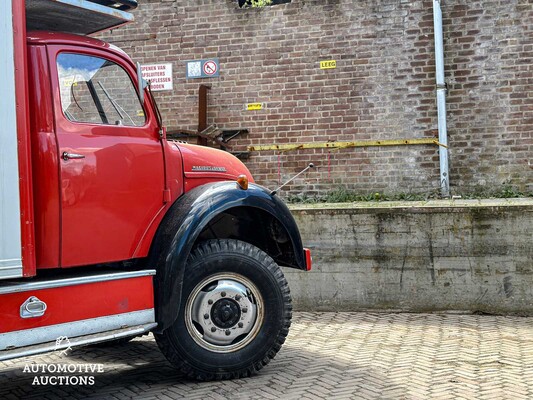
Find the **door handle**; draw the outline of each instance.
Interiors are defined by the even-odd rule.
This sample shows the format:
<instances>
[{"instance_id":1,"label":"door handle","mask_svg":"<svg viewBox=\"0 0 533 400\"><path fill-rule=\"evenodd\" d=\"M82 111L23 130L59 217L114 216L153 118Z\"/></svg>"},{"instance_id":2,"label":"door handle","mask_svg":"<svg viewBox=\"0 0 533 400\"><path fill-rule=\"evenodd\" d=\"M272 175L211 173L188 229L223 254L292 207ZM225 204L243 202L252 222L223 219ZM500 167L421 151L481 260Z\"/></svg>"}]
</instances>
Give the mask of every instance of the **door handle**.
<instances>
[{"instance_id":1,"label":"door handle","mask_svg":"<svg viewBox=\"0 0 533 400\"><path fill-rule=\"evenodd\" d=\"M85 155L73 153L63 152L61 158L65 161L72 159L81 159L85 158Z\"/></svg>"}]
</instances>

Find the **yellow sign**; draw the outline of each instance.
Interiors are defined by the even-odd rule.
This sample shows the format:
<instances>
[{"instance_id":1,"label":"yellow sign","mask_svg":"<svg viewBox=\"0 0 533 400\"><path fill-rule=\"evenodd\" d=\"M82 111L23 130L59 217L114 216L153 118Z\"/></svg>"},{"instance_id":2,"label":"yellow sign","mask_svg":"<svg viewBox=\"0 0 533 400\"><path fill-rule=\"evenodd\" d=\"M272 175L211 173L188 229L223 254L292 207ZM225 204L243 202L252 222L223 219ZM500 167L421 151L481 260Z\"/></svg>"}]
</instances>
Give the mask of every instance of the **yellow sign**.
<instances>
[{"instance_id":1,"label":"yellow sign","mask_svg":"<svg viewBox=\"0 0 533 400\"><path fill-rule=\"evenodd\" d=\"M261 103L249 103L248 105L247 103L247 108L245 108L249 111L260 110L263 108L263 104Z\"/></svg>"},{"instance_id":2,"label":"yellow sign","mask_svg":"<svg viewBox=\"0 0 533 400\"><path fill-rule=\"evenodd\" d=\"M336 67L336 60L328 60L324 61L320 61L320 69L335 69Z\"/></svg>"},{"instance_id":3,"label":"yellow sign","mask_svg":"<svg viewBox=\"0 0 533 400\"><path fill-rule=\"evenodd\" d=\"M77 86L79 82L75 81L75 77L69 77L67 78L62 79L63 85L66 87Z\"/></svg>"}]
</instances>

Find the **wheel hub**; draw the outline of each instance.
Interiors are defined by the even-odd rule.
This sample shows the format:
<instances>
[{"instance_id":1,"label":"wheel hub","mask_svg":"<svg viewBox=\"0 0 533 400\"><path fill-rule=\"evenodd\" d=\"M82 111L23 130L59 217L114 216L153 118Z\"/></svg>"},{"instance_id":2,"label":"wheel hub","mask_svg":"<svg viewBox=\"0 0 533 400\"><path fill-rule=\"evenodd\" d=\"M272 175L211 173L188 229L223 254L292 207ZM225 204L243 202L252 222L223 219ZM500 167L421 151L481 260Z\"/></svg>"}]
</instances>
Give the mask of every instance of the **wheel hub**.
<instances>
[{"instance_id":1,"label":"wheel hub","mask_svg":"<svg viewBox=\"0 0 533 400\"><path fill-rule=\"evenodd\" d=\"M191 293L187 302L185 320L187 328L193 339L204 348L218 352L231 352L243 347L256 336L262 323L263 315L262 299L255 285L246 278L238 274L226 273L220 273L207 278L200 282Z\"/></svg>"},{"instance_id":2,"label":"wheel hub","mask_svg":"<svg viewBox=\"0 0 533 400\"><path fill-rule=\"evenodd\" d=\"M211 318L216 327L224 329L230 328L234 326L239 320L241 316L241 311L239 305L236 301L229 299L221 299L216 302L213 306L211 310Z\"/></svg>"}]
</instances>

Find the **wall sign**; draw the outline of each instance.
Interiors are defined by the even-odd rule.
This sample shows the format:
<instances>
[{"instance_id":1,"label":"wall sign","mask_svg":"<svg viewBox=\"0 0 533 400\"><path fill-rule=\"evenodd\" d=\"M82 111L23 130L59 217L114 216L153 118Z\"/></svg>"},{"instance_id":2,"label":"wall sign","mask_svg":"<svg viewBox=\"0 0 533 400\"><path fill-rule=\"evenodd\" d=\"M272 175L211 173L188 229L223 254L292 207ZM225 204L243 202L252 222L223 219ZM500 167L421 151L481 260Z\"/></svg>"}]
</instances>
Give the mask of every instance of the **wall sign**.
<instances>
[{"instance_id":1,"label":"wall sign","mask_svg":"<svg viewBox=\"0 0 533 400\"><path fill-rule=\"evenodd\" d=\"M320 61L320 69L336 69L336 60L326 60L324 61Z\"/></svg>"},{"instance_id":2,"label":"wall sign","mask_svg":"<svg viewBox=\"0 0 533 400\"><path fill-rule=\"evenodd\" d=\"M197 60L186 61L186 78L189 79L204 78L219 77L220 70L220 66L218 58L213 58L209 59Z\"/></svg>"},{"instance_id":3,"label":"wall sign","mask_svg":"<svg viewBox=\"0 0 533 400\"><path fill-rule=\"evenodd\" d=\"M166 91L173 90L173 84L172 63L166 63L164 64L153 64L141 65L142 77L146 80L151 82L151 90L156 91Z\"/></svg>"},{"instance_id":4,"label":"wall sign","mask_svg":"<svg viewBox=\"0 0 533 400\"><path fill-rule=\"evenodd\" d=\"M250 103L246 105L246 110L251 111L257 110L261 110L263 107L263 103Z\"/></svg>"}]
</instances>

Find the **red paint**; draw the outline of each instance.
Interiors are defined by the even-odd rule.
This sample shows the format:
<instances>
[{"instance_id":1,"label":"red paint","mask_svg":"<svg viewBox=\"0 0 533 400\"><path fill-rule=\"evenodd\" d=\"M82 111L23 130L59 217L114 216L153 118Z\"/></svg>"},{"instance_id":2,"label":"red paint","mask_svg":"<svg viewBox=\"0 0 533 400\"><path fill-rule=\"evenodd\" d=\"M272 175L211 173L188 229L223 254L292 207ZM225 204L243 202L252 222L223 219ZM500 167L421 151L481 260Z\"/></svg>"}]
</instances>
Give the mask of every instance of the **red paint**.
<instances>
[{"instance_id":1,"label":"red paint","mask_svg":"<svg viewBox=\"0 0 533 400\"><path fill-rule=\"evenodd\" d=\"M21 227L23 275L27 277L34 276L36 271L33 203L31 153L31 144L28 134L30 125L29 121L28 86L28 72L27 68L25 39L26 35L25 1L12 1L14 41L15 81L16 111L19 167L20 191Z\"/></svg>"},{"instance_id":2,"label":"red paint","mask_svg":"<svg viewBox=\"0 0 533 400\"><path fill-rule=\"evenodd\" d=\"M59 43L59 38L63 37L68 43L73 43L72 35L30 33L28 52L30 69L30 107L36 111L31 114L31 125L33 168L35 177L34 186L34 198L36 214L37 258L38 268L57 268L60 264L61 211L62 199L62 191L59 168L63 162L59 157L60 150L55 135L55 117L64 124L68 123L61 113L55 115L52 99L51 85L53 81L57 83L57 76L51 77L45 38L49 38L55 43ZM85 252L92 255L77 263L93 264L97 262L142 257L147 255L154 235L160 222L171 203L183 193L183 177L181 155L178 149L164 141L149 138L153 158L157 157L157 163L161 168L149 178L152 183L160 180L152 199L159 207L151 218L147 216L142 225L135 226L137 235L127 244L123 242L123 251L120 255L109 254L113 249L109 242L104 242L98 233L88 240L82 237L80 242L75 243L75 247L86 246ZM170 191L170 201L165 205L163 200L168 200L168 192L163 192L163 166L160 162L160 153L164 145L166 151L167 187ZM141 180L127 199L123 198L118 200L124 206L135 204L138 194L147 188ZM98 258L92 258L93 250L90 246L96 246L95 241L99 247L107 248L107 259L103 261L104 255L98 254ZM77 136L83 138L85 132L91 134L93 125L78 124ZM105 49L109 47L98 41L75 36L83 42ZM152 117L144 131L149 130L156 137L156 128ZM117 50L119 64L124 65L124 54ZM124 144L123 136L111 137L119 145ZM151 98L146 94L146 104L151 107ZM91 214L94 220L102 219L102 215ZM111 192L115 189L106 184L105 189ZM136 156L141 159L146 155L137 152ZM88 232L79 232L78 236L90 235ZM124 233L110 230L123 238ZM133 66L128 63L128 70L131 74ZM103 220L107 231L109 221ZM137 142L143 140L142 135L136 138ZM125 227L128 231L126 235L130 234L131 228ZM130 216L121 215L129 221ZM57 96L57 85L53 94ZM144 128L132 128L138 131ZM65 258L68 265L69 256ZM146 110L147 116L151 110ZM148 165L148 170L154 166Z\"/></svg>"},{"instance_id":3,"label":"red paint","mask_svg":"<svg viewBox=\"0 0 533 400\"><path fill-rule=\"evenodd\" d=\"M304 252L306 260L306 271L310 271L312 268L312 258L310 249L306 248L304 248Z\"/></svg>"},{"instance_id":4,"label":"red paint","mask_svg":"<svg viewBox=\"0 0 533 400\"><path fill-rule=\"evenodd\" d=\"M153 220L140 241L133 255L134 258L143 257L147 255L154 237L161 221L167 211L177 198L183 194L184 189L183 166L181 153L178 147L173 143L165 140L161 142L164 150L166 188L163 194L163 199L165 206L157 216Z\"/></svg>"},{"instance_id":5,"label":"red paint","mask_svg":"<svg viewBox=\"0 0 533 400\"><path fill-rule=\"evenodd\" d=\"M58 44L65 45L80 46L90 48L94 48L113 53L122 57L133 67L133 64L125 52L119 48L110 44L94 38L66 33L58 32L34 31L27 32L27 39L29 43L36 44L53 45Z\"/></svg>"},{"instance_id":6,"label":"red paint","mask_svg":"<svg viewBox=\"0 0 533 400\"><path fill-rule=\"evenodd\" d=\"M37 269L82 266L146 257L160 223L170 207L186 190L214 181L234 180L244 174L250 182L254 182L249 170L237 159L224 151L166 141L164 127L161 140L153 100L147 92L144 107L146 122L142 127L80 123L67 120L62 111L56 58L62 52L89 55L106 59L122 67L136 86L136 67L125 53L116 47L92 38L53 32L25 32L25 1L12 1L14 15L18 153L19 161L24 276L34 276ZM141 277L0 295L0 333L19 331L154 308L153 276ZM46 312L42 317L24 319L20 317L20 306L33 295L48 304ZM83 154L84 158L64 160L60 157L63 152ZM311 268L310 250L306 249L307 270Z\"/></svg>"},{"instance_id":7,"label":"red paint","mask_svg":"<svg viewBox=\"0 0 533 400\"><path fill-rule=\"evenodd\" d=\"M50 91L50 77L47 60L46 47L42 45L28 46L30 102L30 109L35 110L30 115L30 132L32 148L33 190L35 219L36 257L37 269L59 267L60 234L59 161L57 143L55 133L52 99Z\"/></svg>"},{"instance_id":8,"label":"red paint","mask_svg":"<svg viewBox=\"0 0 533 400\"><path fill-rule=\"evenodd\" d=\"M1 318L0 333L34 328L130 312L154 308L152 276L141 277L49 289L33 290L26 292L0 295L0 312ZM26 319L20 318L20 307L30 296L35 296L48 305L44 316Z\"/></svg>"},{"instance_id":9,"label":"red paint","mask_svg":"<svg viewBox=\"0 0 533 400\"><path fill-rule=\"evenodd\" d=\"M36 205L39 235L44 238L39 246L39 268L78 266L124 260L147 255L154 234L167 206L163 200L174 200L183 193L181 159L178 153L170 156L179 159L179 168L169 173L172 189L170 193L165 191L165 170L162 145L155 115L151 107L151 98L147 96L145 111L147 121L145 127L132 127L74 123L66 119L61 110L59 87L56 63L57 54L63 51L91 55L108 59L123 67L134 83L136 74L134 65L124 53L118 49L95 39L59 33L32 32L27 35L32 57L34 91L43 93L36 107L42 107L33 122L33 134L38 138L34 147L34 159L38 159L37 175L52 177L49 182L41 178L36 185ZM63 161L58 157L64 151L84 154L86 159ZM54 119L55 139L48 130L47 113L49 109ZM47 54L40 50L46 48ZM54 221L60 221L59 226Z\"/></svg>"},{"instance_id":10,"label":"red paint","mask_svg":"<svg viewBox=\"0 0 533 400\"><path fill-rule=\"evenodd\" d=\"M224 151L161 140L151 97L146 93L145 112L147 120L144 127L114 126L71 122L64 116L61 108L59 83L56 61L57 55L62 52L90 55L107 59L123 67L134 83L136 76L135 67L126 54L116 47L92 38L53 32L29 32L28 37L28 48L30 71L31 108L37 110L31 116L31 131L35 180L34 187L35 201L38 268L72 267L146 257L159 224L172 203L186 191L209 182L237 179L243 173L253 182L252 176L242 162ZM64 152L84 154L85 158L65 161L59 157ZM193 171L193 167L223 167L223 171Z\"/></svg>"},{"instance_id":11,"label":"red paint","mask_svg":"<svg viewBox=\"0 0 533 400\"><path fill-rule=\"evenodd\" d=\"M252 175L244 164L239 160L227 152L211 148L200 146L179 143L175 145L180 149L183 156L183 160L185 180L185 190L186 192L198 186L215 181L221 181L236 180L239 175L243 174L247 176L250 183L254 182ZM223 167L224 171L194 171L193 167L197 167L218 168Z\"/></svg>"}]
</instances>

